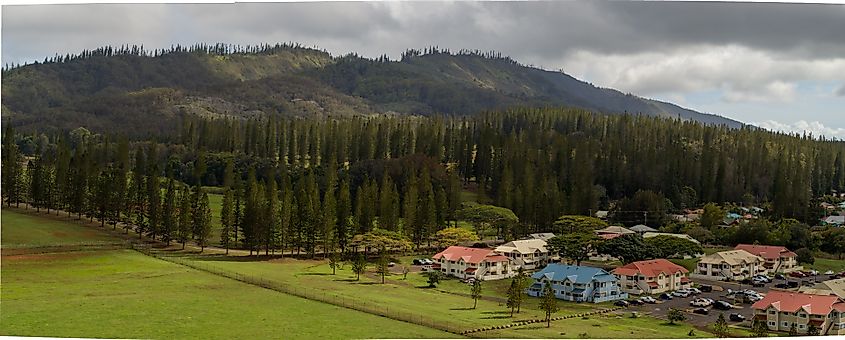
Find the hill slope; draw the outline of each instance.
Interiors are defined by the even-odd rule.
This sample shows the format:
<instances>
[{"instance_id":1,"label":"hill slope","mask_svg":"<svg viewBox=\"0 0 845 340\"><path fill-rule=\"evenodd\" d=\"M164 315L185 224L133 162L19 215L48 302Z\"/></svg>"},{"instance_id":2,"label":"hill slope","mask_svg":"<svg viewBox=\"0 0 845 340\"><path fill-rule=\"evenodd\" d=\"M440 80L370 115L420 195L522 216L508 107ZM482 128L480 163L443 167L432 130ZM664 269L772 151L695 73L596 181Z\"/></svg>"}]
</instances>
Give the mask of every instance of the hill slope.
<instances>
[{"instance_id":1,"label":"hill slope","mask_svg":"<svg viewBox=\"0 0 845 340\"><path fill-rule=\"evenodd\" d=\"M333 57L326 52L298 47L278 47L266 51L218 54L207 51L170 51L150 56L143 53L97 54L19 67L3 72L3 123L23 130L64 129L82 126L95 130L141 135L173 130L173 121L183 114L211 116L247 117L274 114L299 115L338 115L384 113L388 112L426 114L438 113L468 114L514 106L573 106L610 114L625 113L665 116L738 127L743 124L726 118L697 112L671 104L642 98L610 89L598 88L560 72L553 72L521 65L508 58L485 56L474 53L407 53L401 61L371 60L355 56Z\"/></svg>"}]
</instances>

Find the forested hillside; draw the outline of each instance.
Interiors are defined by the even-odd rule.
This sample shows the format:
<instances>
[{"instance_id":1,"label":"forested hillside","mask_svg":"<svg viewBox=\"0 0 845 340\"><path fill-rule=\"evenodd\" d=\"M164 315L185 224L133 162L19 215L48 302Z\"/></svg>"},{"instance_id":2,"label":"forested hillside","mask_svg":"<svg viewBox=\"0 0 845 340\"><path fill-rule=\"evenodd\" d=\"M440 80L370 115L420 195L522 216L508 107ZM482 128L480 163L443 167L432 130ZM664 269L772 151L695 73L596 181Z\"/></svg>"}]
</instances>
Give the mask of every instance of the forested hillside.
<instances>
[{"instance_id":1,"label":"forested hillside","mask_svg":"<svg viewBox=\"0 0 845 340\"><path fill-rule=\"evenodd\" d=\"M517 107L570 106L606 113L625 113L669 117L739 127L741 123L713 115L702 114L670 104L641 98L609 89L598 88L564 74L525 66L499 54L468 51L453 53L435 48L407 51L399 61L383 57L368 59L352 55L334 57L325 52L292 44L244 47L221 45L203 45L148 51L140 47L107 47L75 55L55 56L35 64L5 68L3 72L3 124L26 132L68 129L83 127L95 132L119 132L134 138L177 133L173 128L182 116L219 117L316 116L390 113L470 115L485 111Z\"/></svg>"},{"instance_id":2,"label":"forested hillside","mask_svg":"<svg viewBox=\"0 0 845 340\"><path fill-rule=\"evenodd\" d=\"M577 109L516 109L463 117L393 115L307 118L208 119L185 116L175 137L132 142L124 136L94 134L83 128L57 134L19 134L7 129L4 136L2 193L8 204L27 200L40 207L59 208L113 222L129 219L145 233L167 240L183 240L190 235L200 235L207 226L207 186L222 186L225 243L236 242L249 249L301 249L312 252L331 243L343 249L357 236L376 231L406 234L415 244L423 244L461 215L461 193L466 187L478 194L479 202L511 209L519 220L499 232L516 238L530 232L552 230L554 221L563 214L587 214L598 209L610 209L619 223L664 226L667 213L712 202L765 206L771 218L795 218L814 225L821 214L816 198L834 191L845 191L845 143L815 140L746 128L736 129L674 119L623 115L597 115Z\"/></svg>"}]
</instances>

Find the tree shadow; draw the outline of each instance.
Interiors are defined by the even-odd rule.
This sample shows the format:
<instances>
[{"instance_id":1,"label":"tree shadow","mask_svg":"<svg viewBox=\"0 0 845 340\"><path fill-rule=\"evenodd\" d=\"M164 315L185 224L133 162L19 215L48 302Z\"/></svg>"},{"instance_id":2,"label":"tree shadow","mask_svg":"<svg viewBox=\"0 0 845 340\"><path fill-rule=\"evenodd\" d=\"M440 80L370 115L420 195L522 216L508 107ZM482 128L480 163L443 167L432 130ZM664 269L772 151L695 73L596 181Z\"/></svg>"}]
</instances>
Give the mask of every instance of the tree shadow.
<instances>
[{"instance_id":1,"label":"tree shadow","mask_svg":"<svg viewBox=\"0 0 845 340\"><path fill-rule=\"evenodd\" d=\"M450 310L472 310L475 308L469 307L464 307L460 308L450 308Z\"/></svg>"},{"instance_id":2,"label":"tree shadow","mask_svg":"<svg viewBox=\"0 0 845 340\"><path fill-rule=\"evenodd\" d=\"M480 313L483 314L505 314L510 315L510 311L504 310L506 311L487 311Z\"/></svg>"},{"instance_id":3,"label":"tree shadow","mask_svg":"<svg viewBox=\"0 0 845 340\"><path fill-rule=\"evenodd\" d=\"M320 273L308 272L306 273L300 273L296 275L316 276L329 276L333 274L329 273Z\"/></svg>"},{"instance_id":4,"label":"tree shadow","mask_svg":"<svg viewBox=\"0 0 845 340\"><path fill-rule=\"evenodd\" d=\"M480 319L508 319L512 318L508 315L503 315L501 316L491 316L483 317Z\"/></svg>"}]
</instances>

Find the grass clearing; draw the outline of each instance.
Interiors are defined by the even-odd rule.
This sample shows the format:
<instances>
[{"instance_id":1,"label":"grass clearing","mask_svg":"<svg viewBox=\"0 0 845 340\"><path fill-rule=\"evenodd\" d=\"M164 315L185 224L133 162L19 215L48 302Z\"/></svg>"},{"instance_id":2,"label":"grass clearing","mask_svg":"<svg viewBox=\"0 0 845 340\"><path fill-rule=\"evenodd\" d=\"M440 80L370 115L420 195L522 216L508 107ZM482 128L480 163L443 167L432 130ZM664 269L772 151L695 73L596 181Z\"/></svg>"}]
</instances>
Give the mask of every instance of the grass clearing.
<instances>
[{"instance_id":1,"label":"grass clearing","mask_svg":"<svg viewBox=\"0 0 845 340\"><path fill-rule=\"evenodd\" d=\"M4 256L2 261L3 281L3 312L0 316L1 335L68 337L140 338L330 338L339 339L385 337L410 338L455 337L449 333L279 293L148 257L131 250L114 251L59 253L36 255Z\"/></svg>"},{"instance_id":2,"label":"grass clearing","mask_svg":"<svg viewBox=\"0 0 845 340\"><path fill-rule=\"evenodd\" d=\"M483 332L478 334L484 337L507 338L523 338L527 337L550 338L655 338L669 339L700 338L712 337L712 334L696 329L686 324L679 324L671 325L664 321L646 317L631 318L626 315L610 313L603 315L595 315L588 318L575 318L551 322L551 327L547 328L545 323L535 324L508 329ZM693 336L687 335L693 329Z\"/></svg>"},{"instance_id":3,"label":"grass clearing","mask_svg":"<svg viewBox=\"0 0 845 340\"><path fill-rule=\"evenodd\" d=\"M838 273L839 272L845 271L845 260L840 260L824 258L820 258L816 257L813 265L803 264L804 267L810 269L814 269L821 272L825 272L831 270Z\"/></svg>"},{"instance_id":4,"label":"grass clearing","mask_svg":"<svg viewBox=\"0 0 845 340\"><path fill-rule=\"evenodd\" d=\"M0 226L2 233L2 248L23 248L49 246L58 246L84 244L105 244L118 242L122 240L102 231L77 224L71 221L62 221L16 211L11 209L3 209L0 213Z\"/></svg>"}]
</instances>

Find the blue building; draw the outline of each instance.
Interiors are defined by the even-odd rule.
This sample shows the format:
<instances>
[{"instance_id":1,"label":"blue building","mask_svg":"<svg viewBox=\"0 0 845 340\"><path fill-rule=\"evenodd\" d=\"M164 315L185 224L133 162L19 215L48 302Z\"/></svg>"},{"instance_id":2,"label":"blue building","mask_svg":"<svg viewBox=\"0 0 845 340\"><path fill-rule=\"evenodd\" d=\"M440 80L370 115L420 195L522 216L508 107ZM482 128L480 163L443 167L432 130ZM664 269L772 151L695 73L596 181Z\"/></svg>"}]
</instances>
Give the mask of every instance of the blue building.
<instances>
[{"instance_id":1,"label":"blue building","mask_svg":"<svg viewBox=\"0 0 845 340\"><path fill-rule=\"evenodd\" d=\"M556 297L563 300L579 302L591 302L595 303L625 299L629 296L621 290L617 278L603 269L591 267L555 264L550 264L540 271L534 274L535 283L529 287L527 293L532 296L541 296L545 284L551 284Z\"/></svg>"}]
</instances>

